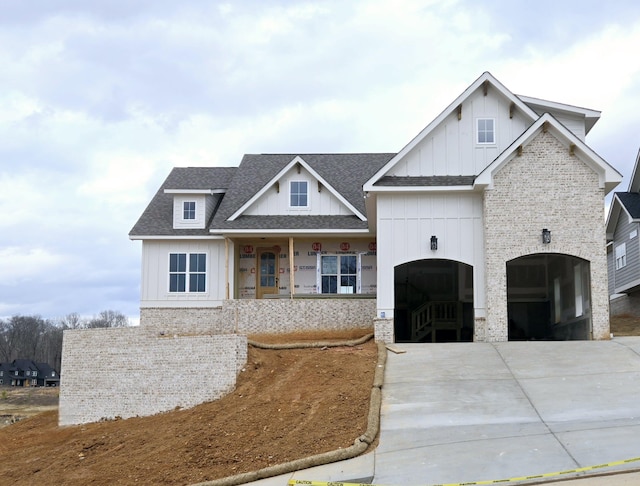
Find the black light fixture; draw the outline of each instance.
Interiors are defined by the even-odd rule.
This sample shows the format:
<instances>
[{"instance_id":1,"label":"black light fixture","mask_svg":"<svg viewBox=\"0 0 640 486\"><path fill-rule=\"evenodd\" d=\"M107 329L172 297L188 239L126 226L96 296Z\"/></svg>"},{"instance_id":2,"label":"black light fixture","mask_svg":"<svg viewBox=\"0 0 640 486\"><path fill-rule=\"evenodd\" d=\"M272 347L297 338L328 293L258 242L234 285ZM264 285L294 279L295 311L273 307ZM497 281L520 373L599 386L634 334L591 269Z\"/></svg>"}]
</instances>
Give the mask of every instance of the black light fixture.
<instances>
[{"instance_id":1,"label":"black light fixture","mask_svg":"<svg viewBox=\"0 0 640 486\"><path fill-rule=\"evenodd\" d=\"M546 228L542 230L542 243L545 244L550 244L551 242L551 231Z\"/></svg>"},{"instance_id":2,"label":"black light fixture","mask_svg":"<svg viewBox=\"0 0 640 486\"><path fill-rule=\"evenodd\" d=\"M438 240L436 236L434 235L432 235L430 239L430 248L432 251L436 251L438 248Z\"/></svg>"}]
</instances>

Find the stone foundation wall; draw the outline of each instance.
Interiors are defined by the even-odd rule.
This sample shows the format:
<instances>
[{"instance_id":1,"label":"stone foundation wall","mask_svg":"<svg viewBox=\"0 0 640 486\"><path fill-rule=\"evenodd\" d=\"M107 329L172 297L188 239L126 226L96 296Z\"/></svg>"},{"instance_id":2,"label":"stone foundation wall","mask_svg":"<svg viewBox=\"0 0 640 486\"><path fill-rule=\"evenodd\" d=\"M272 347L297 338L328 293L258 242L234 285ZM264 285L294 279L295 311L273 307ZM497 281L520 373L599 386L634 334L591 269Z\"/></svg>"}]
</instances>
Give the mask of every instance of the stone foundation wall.
<instances>
[{"instance_id":1,"label":"stone foundation wall","mask_svg":"<svg viewBox=\"0 0 640 486\"><path fill-rule=\"evenodd\" d=\"M59 425L68 425L92 422L119 417L147 416L181 407L186 408L222 397L235 387L237 373L247 361L247 337L235 335L161 336L140 328L118 328L111 329L69 330L64 332L59 409Z\"/></svg>"},{"instance_id":2,"label":"stone foundation wall","mask_svg":"<svg viewBox=\"0 0 640 486\"><path fill-rule=\"evenodd\" d=\"M376 314L376 299L266 299L262 300L233 300L225 301L223 308L227 317L238 334L252 334L269 333L278 334L302 331L318 331L341 330L364 328L371 328Z\"/></svg>"},{"instance_id":3,"label":"stone foundation wall","mask_svg":"<svg viewBox=\"0 0 640 486\"><path fill-rule=\"evenodd\" d=\"M322 331L372 328L376 312L376 299L294 299L230 300L224 301L222 308L141 308L141 327L157 334L258 334L265 333L278 334L302 331Z\"/></svg>"}]
</instances>

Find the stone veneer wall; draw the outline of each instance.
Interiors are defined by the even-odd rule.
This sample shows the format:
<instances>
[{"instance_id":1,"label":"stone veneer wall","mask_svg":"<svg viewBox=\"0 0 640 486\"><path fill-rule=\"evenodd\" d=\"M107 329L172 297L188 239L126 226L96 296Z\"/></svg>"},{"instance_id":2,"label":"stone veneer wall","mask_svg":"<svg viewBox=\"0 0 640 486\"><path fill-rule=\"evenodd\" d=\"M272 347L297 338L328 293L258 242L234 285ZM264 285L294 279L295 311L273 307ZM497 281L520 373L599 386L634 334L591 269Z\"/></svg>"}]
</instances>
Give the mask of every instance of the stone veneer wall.
<instances>
[{"instance_id":1,"label":"stone veneer wall","mask_svg":"<svg viewBox=\"0 0 640 486\"><path fill-rule=\"evenodd\" d=\"M140 327L150 330L154 330L158 333L171 334L229 334L235 331L233 323L227 316L222 307L203 308L189 307L155 307L153 308L140 308Z\"/></svg>"},{"instance_id":2,"label":"stone veneer wall","mask_svg":"<svg viewBox=\"0 0 640 486\"><path fill-rule=\"evenodd\" d=\"M310 299L298 299L228 300L223 302L223 308L141 308L141 327L161 333L168 334L208 333L215 334L237 333L241 334L276 333L287 333L299 331L315 331L372 328L376 312L376 298Z\"/></svg>"},{"instance_id":3,"label":"stone veneer wall","mask_svg":"<svg viewBox=\"0 0 640 486\"><path fill-rule=\"evenodd\" d=\"M476 329L475 341L504 341L508 340L506 263L516 257L545 252L572 255L589 261L591 272L591 307L593 339L609 339L609 318L604 220L604 190L599 185L598 175L576 156L571 156L568 149L549 132L540 134L525 146L521 156L514 156L494 177L493 188L486 189L484 197L487 315L484 329ZM548 227L552 236L552 244L542 245L540 231Z\"/></svg>"},{"instance_id":4,"label":"stone veneer wall","mask_svg":"<svg viewBox=\"0 0 640 486\"><path fill-rule=\"evenodd\" d=\"M181 407L186 408L219 398L235 388L237 374L247 360L247 337L235 335L210 335L163 337L140 328L118 328L113 329L69 330L64 332L59 409L59 425L68 425L99 421L103 419L151 415Z\"/></svg>"},{"instance_id":5,"label":"stone veneer wall","mask_svg":"<svg viewBox=\"0 0 640 486\"><path fill-rule=\"evenodd\" d=\"M368 299L274 299L252 300L233 300L225 301L223 307L228 319L232 321L236 332L243 334L268 333L286 333L298 331L308 331L343 330L373 327L373 320L376 315L376 301L373 297Z\"/></svg>"}]
</instances>

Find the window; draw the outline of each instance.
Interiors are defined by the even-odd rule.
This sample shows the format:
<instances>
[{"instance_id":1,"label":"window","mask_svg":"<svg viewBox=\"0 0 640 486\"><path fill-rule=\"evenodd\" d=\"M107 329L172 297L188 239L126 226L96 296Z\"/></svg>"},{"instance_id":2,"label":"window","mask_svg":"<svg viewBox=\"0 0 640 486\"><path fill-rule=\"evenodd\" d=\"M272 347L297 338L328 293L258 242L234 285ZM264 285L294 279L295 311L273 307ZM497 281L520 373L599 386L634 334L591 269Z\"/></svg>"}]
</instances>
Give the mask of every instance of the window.
<instances>
[{"instance_id":1,"label":"window","mask_svg":"<svg viewBox=\"0 0 640 486\"><path fill-rule=\"evenodd\" d=\"M495 138L494 119L477 119L477 144L495 144Z\"/></svg>"},{"instance_id":2,"label":"window","mask_svg":"<svg viewBox=\"0 0 640 486\"><path fill-rule=\"evenodd\" d=\"M169 265L169 292L206 292L206 254L202 253L193 253L189 254L183 253L171 253Z\"/></svg>"},{"instance_id":3,"label":"window","mask_svg":"<svg viewBox=\"0 0 640 486\"><path fill-rule=\"evenodd\" d=\"M31 385L33 386L37 386L37 379L32 379L31 381Z\"/></svg>"},{"instance_id":4,"label":"window","mask_svg":"<svg viewBox=\"0 0 640 486\"><path fill-rule=\"evenodd\" d=\"M35 376L33 377L37 376L37 371L32 371L32 376Z\"/></svg>"},{"instance_id":5,"label":"window","mask_svg":"<svg viewBox=\"0 0 640 486\"><path fill-rule=\"evenodd\" d=\"M357 293L357 259L356 255L323 255L321 258L320 268L321 276L320 289L322 294L329 293L348 293L350 294Z\"/></svg>"},{"instance_id":6,"label":"window","mask_svg":"<svg viewBox=\"0 0 640 486\"><path fill-rule=\"evenodd\" d=\"M186 220L195 220L196 218L196 202L194 201L187 201L183 202L183 219Z\"/></svg>"},{"instance_id":7,"label":"window","mask_svg":"<svg viewBox=\"0 0 640 486\"><path fill-rule=\"evenodd\" d=\"M615 259L616 270L620 269L626 266L626 243L622 243L615 248Z\"/></svg>"},{"instance_id":8,"label":"window","mask_svg":"<svg viewBox=\"0 0 640 486\"><path fill-rule=\"evenodd\" d=\"M290 207L308 207L308 185L307 181L290 181Z\"/></svg>"}]
</instances>

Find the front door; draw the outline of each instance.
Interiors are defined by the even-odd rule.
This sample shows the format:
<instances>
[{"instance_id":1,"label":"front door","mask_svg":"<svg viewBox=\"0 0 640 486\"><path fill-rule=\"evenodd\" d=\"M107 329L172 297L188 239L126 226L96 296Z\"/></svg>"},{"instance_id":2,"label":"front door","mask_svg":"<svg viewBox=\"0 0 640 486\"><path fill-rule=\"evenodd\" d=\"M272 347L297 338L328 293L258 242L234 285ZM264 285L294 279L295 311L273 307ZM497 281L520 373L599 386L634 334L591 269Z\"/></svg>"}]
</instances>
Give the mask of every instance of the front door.
<instances>
[{"instance_id":1,"label":"front door","mask_svg":"<svg viewBox=\"0 0 640 486\"><path fill-rule=\"evenodd\" d=\"M278 252L273 248L264 248L262 249L258 249L258 265L259 269L257 279L257 298L262 299L267 294L278 294L278 271L279 267L278 260Z\"/></svg>"}]
</instances>

